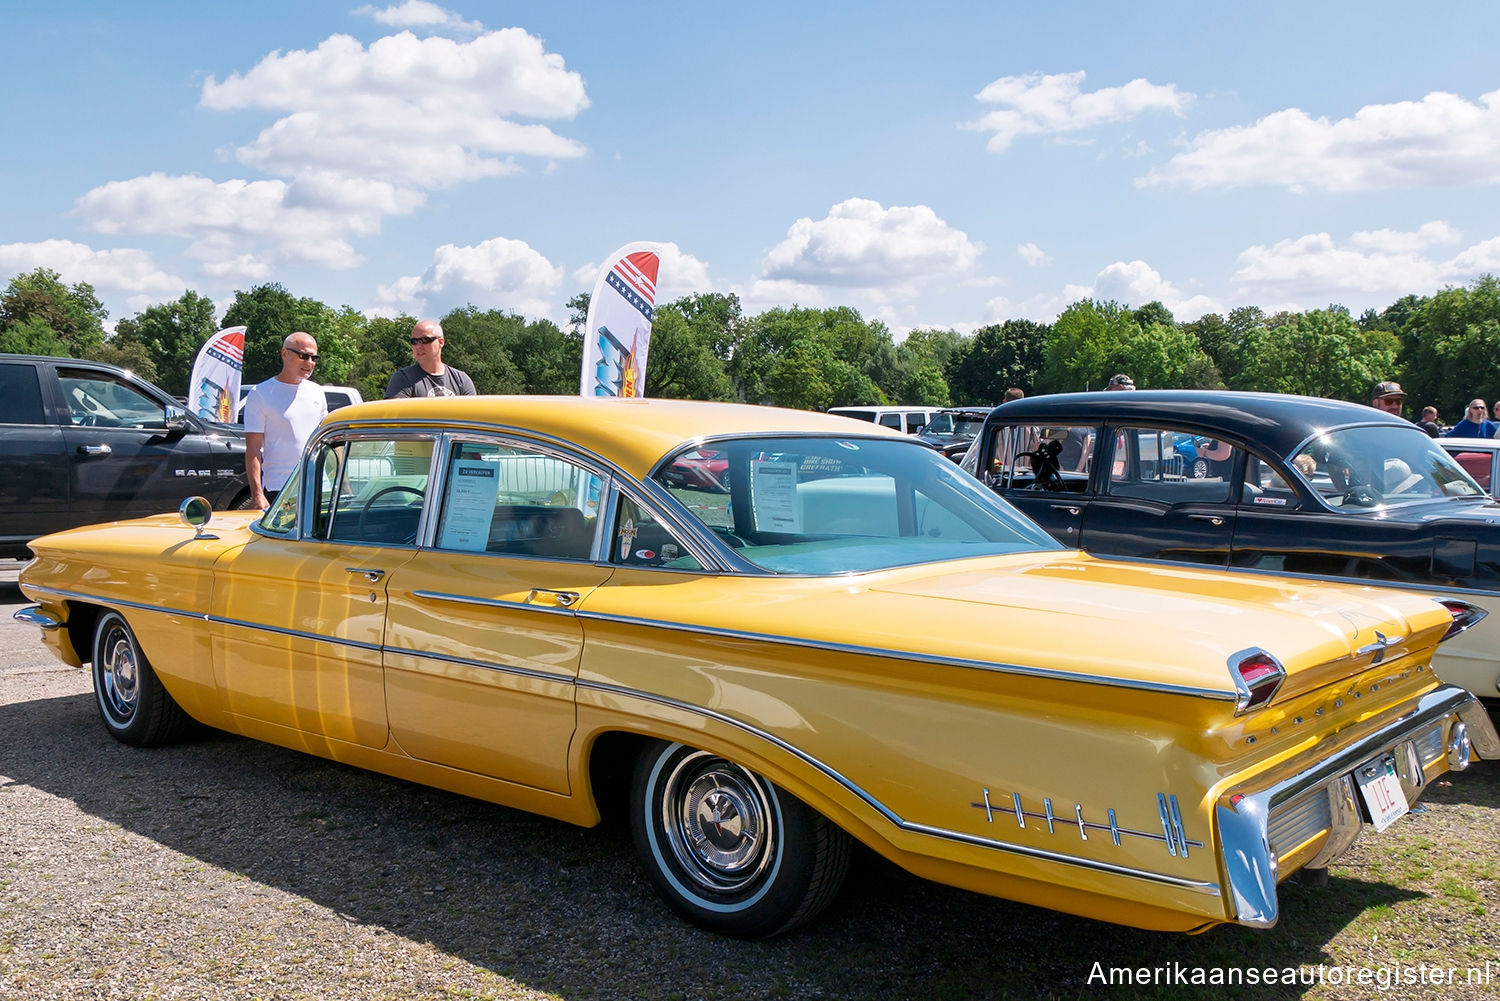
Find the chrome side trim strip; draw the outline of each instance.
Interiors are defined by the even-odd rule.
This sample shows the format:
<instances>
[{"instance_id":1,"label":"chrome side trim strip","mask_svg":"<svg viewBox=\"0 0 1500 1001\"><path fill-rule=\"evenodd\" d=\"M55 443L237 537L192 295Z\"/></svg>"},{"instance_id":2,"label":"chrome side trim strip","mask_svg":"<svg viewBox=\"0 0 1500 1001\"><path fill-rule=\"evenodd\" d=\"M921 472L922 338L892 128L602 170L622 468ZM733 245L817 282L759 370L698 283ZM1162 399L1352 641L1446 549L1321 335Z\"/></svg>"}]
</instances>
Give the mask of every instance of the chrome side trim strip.
<instances>
[{"instance_id":1,"label":"chrome side trim strip","mask_svg":"<svg viewBox=\"0 0 1500 1001\"><path fill-rule=\"evenodd\" d=\"M573 674L557 674L506 664L502 664L403 648L386 646L382 651L388 655L408 656L424 660L436 661L474 668L501 674L511 675L574 686L577 679Z\"/></svg>"},{"instance_id":2,"label":"chrome side trim strip","mask_svg":"<svg viewBox=\"0 0 1500 1001\"><path fill-rule=\"evenodd\" d=\"M383 650L381 645L329 636L310 632L210 615L201 616L208 623L228 626L339 646L375 652Z\"/></svg>"},{"instance_id":3,"label":"chrome side trim strip","mask_svg":"<svg viewBox=\"0 0 1500 1001\"><path fill-rule=\"evenodd\" d=\"M1162 684L1097 675L1073 673L1050 669L924 654L913 651L904 651L837 643L618 615L581 610L576 613L579 619L639 626L655 629L841 653L905 660L914 662L1024 676L1233 702L1238 697L1233 690Z\"/></svg>"},{"instance_id":4,"label":"chrome side trim strip","mask_svg":"<svg viewBox=\"0 0 1500 1001\"><path fill-rule=\"evenodd\" d=\"M19 609L13 615L13 619L24 624L37 627L45 631L51 631L60 628L62 623L52 616L42 611L39 606L30 606Z\"/></svg>"},{"instance_id":5,"label":"chrome side trim strip","mask_svg":"<svg viewBox=\"0 0 1500 1001\"><path fill-rule=\"evenodd\" d=\"M908 821L883 804L867 791L825 763L793 745L757 727L719 712L666 697L599 682L580 679L577 687L603 693L638 698L658 704L708 717L749 733L778 747L820 772L860 799L900 830L1009 853L1029 858L1171 885L1214 896L1220 896L1219 884L1133 868Z\"/></svg>"},{"instance_id":6,"label":"chrome side trim strip","mask_svg":"<svg viewBox=\"0 0 1500 1001\"><path fill-rule=\"evenodd\" d=\"M411 592L414 596L436 601L483 607L496 608L514 611L525 611L572 617L577 614L570 608L559 606L550 606L536 605L525 602L491 599L437 592L419 590Z\"/></svg>"},{"instance_id":7,"label":"chrome side trim strip","mask_svg":"<svg viewBox=\"0 0 1500 1001\"><path fill-rule=\"evenodd\" d=\"M190 618L207 619L202 613L187 612L159 606L110 597L105 597L38 585L28 585L35 591L63 598L72 599L103 605L113 608L128 608L170 614L184 615Z\"/></svg>"}]
</instances>

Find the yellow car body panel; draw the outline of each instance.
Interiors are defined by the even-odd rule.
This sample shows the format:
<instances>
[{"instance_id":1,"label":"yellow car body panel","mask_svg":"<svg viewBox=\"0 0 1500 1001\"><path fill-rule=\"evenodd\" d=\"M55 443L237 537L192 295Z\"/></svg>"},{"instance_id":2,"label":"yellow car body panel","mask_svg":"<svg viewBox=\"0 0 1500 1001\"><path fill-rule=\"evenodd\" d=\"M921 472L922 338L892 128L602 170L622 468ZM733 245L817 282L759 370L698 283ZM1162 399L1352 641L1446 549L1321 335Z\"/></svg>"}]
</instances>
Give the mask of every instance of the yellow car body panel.
<instances>
[{"instance_id":1,"label":"yellow car body panel","mask_svg":"<svg viewBox=\"0 0 1500 1001\"><path fill-rule=\"evenodd\" d=\"M1446 752L1465 724L1487 756L1500 745L1474 700L1442 685L1429 666L1454 617L1433 600L1396 591L1099 559L1052 547L835 574L764 573L679 559L645 567L621 561L639 544L607 505L659 503L662 523L687 523L647 476L679 448L747 436L823 436L852 451L889 433L837 417L734 405L560 398L473 398L375 402L339 410L309 447L308 482L314 451L344 437L414 432L528 443L596 470L612 491L578 501L595 538L592 559L559 559L437 546L447 507L425 494L420 540L348 541L267 532L255 514L223 513L199 535L168 516L80 529L41 539L21 579L58 657L79 667L91 657L88 630L102 608L122 611L169 695L192 717L216 727L579 824L598 822L597 751L622 733L701 747L765 778L897 864L930 879L1102 919L1169 930L1274 922L1275 871L1321 861L1349 831L1335 822L1343 780L1365 758L1392 755L1413 793L1449 767ZM1247 712L1231 666L1258 649L1273 654L1281 673L1273 699ZM1286 820L1285 803L1329 801L1329 824L1297 827ZM1266 865L1244 871L1238 840L1259 833Z\"/></svg>"}]
</instances>

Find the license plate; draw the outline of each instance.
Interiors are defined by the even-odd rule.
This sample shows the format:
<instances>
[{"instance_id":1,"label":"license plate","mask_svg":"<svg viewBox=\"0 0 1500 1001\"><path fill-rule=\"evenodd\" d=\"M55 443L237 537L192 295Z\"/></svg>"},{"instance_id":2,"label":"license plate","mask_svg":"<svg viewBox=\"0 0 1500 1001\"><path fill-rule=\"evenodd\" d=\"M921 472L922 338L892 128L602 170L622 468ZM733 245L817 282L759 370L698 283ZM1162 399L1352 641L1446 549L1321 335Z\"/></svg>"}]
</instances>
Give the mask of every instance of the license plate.
<instances>
[{"instance_id":1,"label":"license plate","mask_svg":"<svg viewBox=\"0 0 1500 1001\"><path fill-rule=\"evenodd\" d=\"M1408 805L1396 770L1394 758L1390 754L1361 765L1354 770L1354 775L1377 832L1383 831L1408 811Z\"/></svg>"}]
</instances>

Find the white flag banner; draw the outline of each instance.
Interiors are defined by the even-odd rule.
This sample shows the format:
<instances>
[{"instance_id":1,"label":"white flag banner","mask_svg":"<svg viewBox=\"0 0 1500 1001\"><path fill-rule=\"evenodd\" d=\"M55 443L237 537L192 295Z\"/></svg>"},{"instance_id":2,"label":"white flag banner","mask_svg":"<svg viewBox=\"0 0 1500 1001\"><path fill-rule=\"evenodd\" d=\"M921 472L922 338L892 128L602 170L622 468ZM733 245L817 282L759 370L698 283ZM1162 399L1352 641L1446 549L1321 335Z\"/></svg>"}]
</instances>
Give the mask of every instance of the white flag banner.
<instances>
[{"instance_id":1,"label":"white flag banner","mask_svg":"<svg viewBox=\"0 0 1500 1001\"><path fill-rule=\"evenodd\" d=\"M644 383L660 259L659 244L639 242L625 245L609 257L591 295L586 324L580 391L584 397L636 397L644 395Z\"/></svg>"},{"instance_id":2,"label":"white flag banner","mask_svg":"<svg viewBox=\"0 0 1500 1001\"><path fill-rule=\"evenodd\" d=\"M189 410L199 417L221 423L230 423L235 420L243 369L245 326L223 328L206 342L195 359L188 386Z\"/></svg>"}]
</instances>

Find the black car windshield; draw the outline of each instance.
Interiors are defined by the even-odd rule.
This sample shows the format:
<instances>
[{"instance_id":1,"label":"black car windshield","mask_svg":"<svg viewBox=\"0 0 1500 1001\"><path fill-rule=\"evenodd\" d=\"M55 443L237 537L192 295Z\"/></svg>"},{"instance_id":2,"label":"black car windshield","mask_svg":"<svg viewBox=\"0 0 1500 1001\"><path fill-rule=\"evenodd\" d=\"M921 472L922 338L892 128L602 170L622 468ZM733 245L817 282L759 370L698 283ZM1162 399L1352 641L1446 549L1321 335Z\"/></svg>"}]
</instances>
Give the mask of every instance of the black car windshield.
<instances>
[{"instance_id":1,"label":"black car windshield","mask_svg":"<svg viewBox=\"0 0 1500 1001\"><path fill-rule=\"evenodd\" d=\"M1353 513L1386 506L1431 501L1435 499L1485 497L1485 493L1452 458L1420 429L1389 426L1368 426L1338 429L1313 438L1289 459L1291 464L1330 506Z\"/></svg>"},{"instance_id":2,"label":"black car windshield","mask_svg":"<svg viewBox=\"0 0 1500 1001\"><path fill-rule=\"evenodd\" d=\"M984 423L984 415L975 416L949 413L938 413L925 427L922 432L922 437L962 440L970 440L977 436Z\"/></svg>"},{"instance_id":3,"label":"black car windshield","mask_svg":"<svg viewBox=\"0 0 1500 1001\"><path fill-rule=\"evenodd\" d=\"M663 464L654 476L695 517L749 561L774 573L841 574L971 557L1060 548L1047 534L937 452L912 441L808 436L740 439L713 442L710 449L687 449Z\"/></svg>"}]
</instances>

